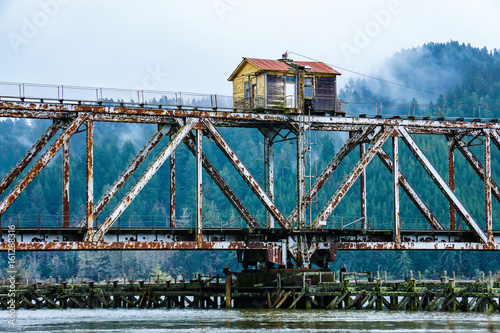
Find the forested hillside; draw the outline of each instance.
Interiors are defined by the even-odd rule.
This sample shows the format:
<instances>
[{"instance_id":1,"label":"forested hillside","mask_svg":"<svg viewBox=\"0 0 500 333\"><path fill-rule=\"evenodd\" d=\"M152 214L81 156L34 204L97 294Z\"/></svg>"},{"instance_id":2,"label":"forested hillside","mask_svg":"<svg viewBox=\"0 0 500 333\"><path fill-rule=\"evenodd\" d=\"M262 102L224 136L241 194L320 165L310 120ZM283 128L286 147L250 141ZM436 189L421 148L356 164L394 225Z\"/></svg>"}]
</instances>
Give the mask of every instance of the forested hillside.
<instances>
[{"instance_id":1,"label":"forested hillside","mask_svg":"<svg viewBox=\"0 0 500 333\"><path fill-rule=\"evenodd\" d=\"M453 42L443 44L430 43L413 49L403 50L386 61L375 76L399 83L399 86L371 79L351 80L340 92L340 97L350 102L414 103L429 105L418 109L419 114L435 115L438 108L448 116L467 116L474 112L476 116L496 118L500 116L500 53ZM145 277L156 268L169 273L219 273L226 264L233 270L241 269L233 252L103 252L28 253L18 254L19 266L26 275L45 278L49 276L117 276L134 273ZM336 270L344 263L351 271L385 270L396 274L408 274L410 270L433 273L445 270L470 277L480 270L497 271L500 257L497 253L451 252L345 252L339 253L331 268ZM97 201L156 130L156 126L107 123L95 125L95 163L94 192ZM51 162L2 217L2 226L19 221L20 226L37 224L39 216L46 225L57 225L61 216L62 160L60 156ZM156 226L168 226L169 209L168 202L169 171L167 162L121 217L121 225L150 226L154 215ZM0 177L4 176L49 125L49 121L4 120L0 122ZM392 223L391 175L379 160L374 159L368 168L368 217L377 228L390 227ZM176 152L177 164L177 209L175 213L178 226L195 226L195 170L194 157L186 147L181 146ZM275 145L276 202L286 216L295 208L295 141L284 141ZM445 226L448 218L448 203L407 149L401 144L401 169L427 204ZM220 129L222 133L258 180L264 184L263 137L256 129ZM85 134L81 133L71 138L71 226L77 225L83 217L85 196L84 170L85 162L84 144ZM265 220L263 207L217 147L207 139L203 140L204 151L254 215L261 221ZM463 158L457 154L457 193L477 221L484 221L483 184ZM233 227L241 223L236 212L208 175L204 173L204 226L218 226L223 221L235 220ZM312 137L312 165L307 167L306 174L318 175L347 138L347 133L318 133ZM356 148L335 172L313 205L311 214L313 219L360 156ZM446 142L443 137L415 136L418 142L442 175L446 175ZM352 222L359 217L359 184L355 184L329 219L331 223ZM426 222L402 190L401 195L401 213L403 228L429 228ZM124 194L166 142L162 142L117 197ZM493 177L499 179L500 154L493 148ZM97 220L102 221L117 202L116 197ZM500 205L494 201L494 218L500 214ZM482 157L482 146L472 147L478 157ZM499 229L500 222L495 218L494 227ZM388 143L385 148L390 153Z\"/></svg>"}]
</instances>

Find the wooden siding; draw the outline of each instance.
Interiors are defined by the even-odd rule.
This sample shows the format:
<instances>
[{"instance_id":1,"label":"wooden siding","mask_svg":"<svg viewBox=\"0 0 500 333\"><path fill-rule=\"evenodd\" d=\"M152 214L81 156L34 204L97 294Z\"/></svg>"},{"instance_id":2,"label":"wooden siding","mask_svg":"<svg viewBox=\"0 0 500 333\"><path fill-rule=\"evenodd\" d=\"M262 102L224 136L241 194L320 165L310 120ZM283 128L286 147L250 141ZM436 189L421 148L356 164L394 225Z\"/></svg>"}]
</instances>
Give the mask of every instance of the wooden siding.
<instances>
[{"instance_id":1,"label":"wooden siding","mask_svg":"<svg viewBox=\"0 0 500 333\"><path fill-rule=\"evenodd\" d=\"M336 98L336 76L316 76L314 84L315 94L315 100L313 104L314 109L318 111L331 111L335 110Z\"/></svg>"},{"instance_id":2,"label":"wooden siding","mask_svg":"<svg viewBox=\"0 0 500 333\"><path fill-rule=\"evenodd\" d=\"M264 108L265 106L265 76L263 72L262 74L257 77L257 88L256 95L257 93L256 100L256 108Z\"/></svg>"},{"instance_id":3,"label":"wooden siding","mask_svg":"<svg viewBox=\"0 0 500 333\"><path fill-rule=\"evenodd\" d=\"M284 109L285 104L284 91L285 86L284 85L284 76L276 74L267 74L267 108L271 108Z\"/></svg>"},{"instance_id":4,"label":"wooden siding","mask_svg":"<svg viewBox=\"0 0 500 333\"><path fill-rule=\"evenodd\" d=\"M250 74L255 73L260 71L260 69L254 65L246 61L241 67L236 74L237 75L233 81L233 107L235 108L242 107L246 108L250 106L246 103L242 103L245 96L244 86L244 82L249 80L247 75ZM255 83L255 77L251 80Z\"/></svg>"}]
</instances>

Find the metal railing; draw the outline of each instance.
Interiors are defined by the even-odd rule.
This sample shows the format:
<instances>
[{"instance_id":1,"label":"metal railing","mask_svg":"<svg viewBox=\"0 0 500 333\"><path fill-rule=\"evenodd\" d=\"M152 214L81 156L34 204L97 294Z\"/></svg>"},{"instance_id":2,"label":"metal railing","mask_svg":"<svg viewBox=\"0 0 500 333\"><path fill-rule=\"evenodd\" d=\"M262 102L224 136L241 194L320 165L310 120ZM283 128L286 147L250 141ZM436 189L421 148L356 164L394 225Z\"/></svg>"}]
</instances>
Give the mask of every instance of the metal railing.
<instances>
[{"instance_id":1,"label":"metal railing","mask_svg":"<svg viewBox=\"0 0 500 333\"><path fill-rule=\"evenodd\" d=\"M232 97L224 95L166 91L125 89L58 85L40 84L22 83L0 82L0 95L1 100L10 100L31 101L69 103L94 104L104 104L102 103L130 105L166 107L177 107L223 109L232 109Z\"/></svg>"}]
</instances>

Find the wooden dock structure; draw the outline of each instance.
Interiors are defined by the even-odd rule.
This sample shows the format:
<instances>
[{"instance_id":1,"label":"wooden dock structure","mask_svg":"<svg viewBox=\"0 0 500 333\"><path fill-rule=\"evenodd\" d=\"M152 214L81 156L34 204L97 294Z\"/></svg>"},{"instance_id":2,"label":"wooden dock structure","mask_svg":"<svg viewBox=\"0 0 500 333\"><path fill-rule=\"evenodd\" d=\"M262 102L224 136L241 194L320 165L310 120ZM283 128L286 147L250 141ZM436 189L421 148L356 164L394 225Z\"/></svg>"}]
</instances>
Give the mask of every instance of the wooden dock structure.
<instances>
[{"instance_id":1,"label":"wooden dock structure","mask_svg":"<svg viewBox=\"0 0 500 333\"><path fill-rule=\"evenodd\" d=\"M83 308L196 308L203 309L232 308L326 309L424 311L500 312L500 282L494 282L491 277L483 281L458 281L452 278L439 281L418 281L412 278L404 281L388 281L378 278L361 281L344 278L339 282L335 273L316 270L245 270L239 273L234 273L225 268L223 276L199 277L189 281L126 281L122 284L116 281L70 283L66 281L55 283L15 284L15 296L10 292L12 285L0 285L0 309Z\"/></svg>"}]
</instances>

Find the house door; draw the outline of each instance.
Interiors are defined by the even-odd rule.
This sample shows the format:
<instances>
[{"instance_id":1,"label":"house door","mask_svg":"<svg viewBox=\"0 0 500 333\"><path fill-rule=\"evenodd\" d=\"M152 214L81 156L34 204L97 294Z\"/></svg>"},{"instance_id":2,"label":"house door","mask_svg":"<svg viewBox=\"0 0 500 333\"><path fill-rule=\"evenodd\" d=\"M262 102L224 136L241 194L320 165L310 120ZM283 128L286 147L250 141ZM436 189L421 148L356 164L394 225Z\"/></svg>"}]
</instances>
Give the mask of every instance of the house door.
<instances>
[{"instance_id":1,"label":"house door","mask_svg":"<svg viewBox=\"0 0 500 333\"><path fill-rule=\"evenodd\" d=\"M257 100L257 87L255 83L253 86L252 84L252 106L253 108L257 108L258 106L256 102Z\"/></svg>"},{"instance_id":2,"label":"house door","mask_svg":"<svg viewBox=\"0 0 500 333\"><path fill-rule=\"evenodd\" d=\"M285 77L285 107L288 108L295 108L296 106L296 82L295 77Z\"/></svg>"}]
</instances>

